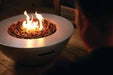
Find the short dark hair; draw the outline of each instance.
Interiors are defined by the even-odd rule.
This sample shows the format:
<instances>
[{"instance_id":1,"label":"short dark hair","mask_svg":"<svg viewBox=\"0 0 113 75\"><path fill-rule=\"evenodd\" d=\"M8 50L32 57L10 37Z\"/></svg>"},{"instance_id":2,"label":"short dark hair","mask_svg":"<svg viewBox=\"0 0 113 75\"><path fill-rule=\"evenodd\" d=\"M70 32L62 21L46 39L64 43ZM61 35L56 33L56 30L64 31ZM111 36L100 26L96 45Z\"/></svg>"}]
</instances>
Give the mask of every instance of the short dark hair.
<instances>
[{"instance_id":1,"label":"short dark hair","mask_svg":"<svg viewBox=\"0 0 113 75\"><path fill-rule=\"evenodd\" d=\"M83 15L85 15L89 21L93 24L103 32L108 32L112 25L113 17L113 0L77 0L77 4L81 11Z\"/></svg>"}]
</instances>

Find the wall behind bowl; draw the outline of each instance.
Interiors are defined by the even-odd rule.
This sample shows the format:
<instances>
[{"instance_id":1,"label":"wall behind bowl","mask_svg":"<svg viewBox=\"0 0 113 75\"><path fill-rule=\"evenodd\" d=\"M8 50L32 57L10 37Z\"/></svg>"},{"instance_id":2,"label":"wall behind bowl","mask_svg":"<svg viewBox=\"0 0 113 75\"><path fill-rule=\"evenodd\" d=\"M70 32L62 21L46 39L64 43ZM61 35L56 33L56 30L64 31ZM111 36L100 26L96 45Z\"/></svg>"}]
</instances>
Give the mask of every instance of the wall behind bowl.
<instances>
[{"instance_id":1,"label":"wall behind bowl","mask_svg":"<svg viewBox=\"0 0 113 75\"><path fill-rule=\"evenodd\" d=\"M73 8L75 8L75 0L59 0L61 1L61 5L63 5Z\"/></svg>"},{"instance_id":2,"label":"wall behind bowl","mask_svg":"<svg viewBox=\"0 0 113 75\"><path fill-rule=\"evenodd\" d=\"M6 3L8 3L12 5L16 5L16 6L20 5L25 7L29 7L35 4L38 6L40 6L44 4L44 0L7 0Z\"/></svg>"}]
</instances>

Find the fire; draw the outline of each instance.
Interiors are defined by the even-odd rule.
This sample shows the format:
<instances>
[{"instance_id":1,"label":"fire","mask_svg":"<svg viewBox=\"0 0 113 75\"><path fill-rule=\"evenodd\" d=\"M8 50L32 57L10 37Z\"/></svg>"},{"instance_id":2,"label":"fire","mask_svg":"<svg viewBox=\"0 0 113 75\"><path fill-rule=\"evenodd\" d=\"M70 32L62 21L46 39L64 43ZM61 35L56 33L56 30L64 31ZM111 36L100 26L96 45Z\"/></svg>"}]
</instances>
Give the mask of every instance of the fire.
<instances>
[{"instance_id":1,"label":"fire","mask_svg":"<svg viewBox=\"0 0 113 75\"><path fill-rule=\"evenodd\" d=\"M33 21L33 14L31 19L25 10L24 15L26 15L26 21L24 21L22 25L23 29L26 29L26 31L38 31L43 29L42 20L43 22L43 18L39 13L38 15L36 11L35 13L36 17L39 21Z\"/></svg>"}]
</instances>

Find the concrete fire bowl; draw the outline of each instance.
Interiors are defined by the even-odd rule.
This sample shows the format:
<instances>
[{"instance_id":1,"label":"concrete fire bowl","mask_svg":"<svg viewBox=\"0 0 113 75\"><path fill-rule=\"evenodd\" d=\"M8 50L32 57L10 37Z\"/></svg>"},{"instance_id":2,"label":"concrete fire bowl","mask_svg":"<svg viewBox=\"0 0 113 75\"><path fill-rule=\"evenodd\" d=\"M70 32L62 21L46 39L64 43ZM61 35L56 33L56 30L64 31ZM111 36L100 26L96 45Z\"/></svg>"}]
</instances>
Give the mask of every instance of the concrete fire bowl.
<instances>
[{"instance_id":1,"label":"concrete fire bowl","mask_svg":"<svg viewBox=\"0 0 113 75\"><path fill-rule=\"evenodd\" d=\"M65 48L66 44L68 43L69 39L71 36L74 29L72 23L66 19L62 17L54 15L48 14L42 14L42 15L44 18L49 20L56 25L57 25L57 31L53 34L46 37L35 39L21 39L13 37L12 36L8 34L7 29L9 25L13 24L13 23L26 18L26 16L24 15L19 15L9 18L6 19L0 22L0 51L1 49L3 53L8 57L14 60L15 62L26 65L40 65L45 64L51 61L52 60L61 53L62 49ZM31 15L30 13L29 15Z\"/></svg>"}]
</instances>

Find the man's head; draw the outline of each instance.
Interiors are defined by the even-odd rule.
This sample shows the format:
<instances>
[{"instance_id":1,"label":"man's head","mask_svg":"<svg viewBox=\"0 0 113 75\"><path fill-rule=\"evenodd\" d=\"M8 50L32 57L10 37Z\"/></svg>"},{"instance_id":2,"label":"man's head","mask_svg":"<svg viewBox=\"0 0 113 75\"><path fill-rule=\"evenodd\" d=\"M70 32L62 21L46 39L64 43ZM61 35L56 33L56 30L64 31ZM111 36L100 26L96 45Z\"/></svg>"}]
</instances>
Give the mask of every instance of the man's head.
<instances>
[{"instance_id":1,"label":"man's head","mask_svg":"<svg viewBox=\"0 0 113 75\"><path fill-rule=\"evenodd\" d=\"M76 23L80 33L80 35L85 44L88 49L95 48L95 47L110 46L108 43L109 43L109 39L108 41L109 38L110 40L111 32L113 32L113 1L111 0L76 0Z\"/></svg>"}]
</instances>

